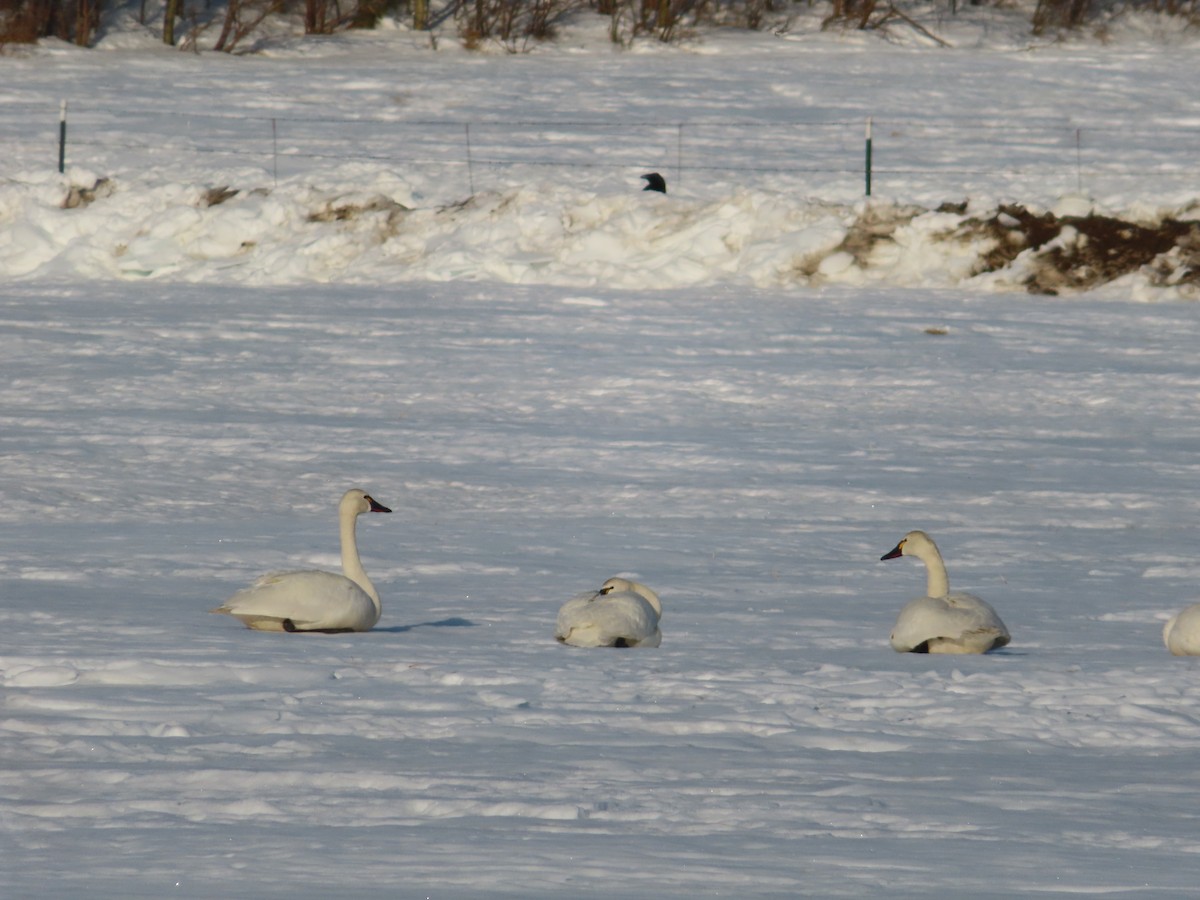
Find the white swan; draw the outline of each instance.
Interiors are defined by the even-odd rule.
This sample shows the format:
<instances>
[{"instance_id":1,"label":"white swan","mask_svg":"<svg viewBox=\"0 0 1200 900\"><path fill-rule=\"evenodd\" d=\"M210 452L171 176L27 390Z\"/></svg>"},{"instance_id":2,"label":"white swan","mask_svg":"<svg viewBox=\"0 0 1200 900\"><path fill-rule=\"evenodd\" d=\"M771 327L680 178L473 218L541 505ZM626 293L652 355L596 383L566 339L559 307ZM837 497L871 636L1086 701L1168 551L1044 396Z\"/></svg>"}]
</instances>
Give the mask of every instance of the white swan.
<instances>
[{"instance_id":1,"label":"white swan","mask_svg":"<svg viewBox=\"0 0 1200 900\"><path fill-rule=\"evenodd\" d=\"M963 592L950 592L946 570L942 558L934 541L922 531L911 531L889 552L880 558L886 560L910 555L921 560L927 568L927 595L912 600L901 610L890 637L891 646L898 652L971 654L985 653L1010 643L1010 634L993 608L979 597Z\"/></svg>"},{"instance_id":2,"label":"white swan","mask_svg":"<svg viewBox=\"0 0 1200 900\"><path fill-rule=\"evenodd\" d=\"M1163 631L1164 644L1174 656L1200 656L1200 603L1186 608L1169 620L1165 625Z\"/></svg>"},{"instance_id":3,"label":"white swan","mask_svg":"<svg viewBox=\"0 0 1200 900\"><path fill-rule=\"evenodd\" d=\"M209 612L232 615L254 630L297 632L358 632L370 630L379 620L381 609L379 595L363 568L357 549L355 530L357 517L364 512L391 513L390 509L380 504L360 489L351 489L344 494L339 504L342 575L319 570L306 570L270 573L262 576L250 586L236 593L223 604Z\"/></svg>"},{"instance_id":4,"label":"white swan","mask_svg":"<svg viewBox=\"0 0 1200 900\"><path fill-rule=\"evenodd\" d=\"M610 578L596 591L577 596L566 602L558 613L555 636L559 642L580 647L658 647L661 642L660 620L662 608L657 594L646 586L624 578Z\"/></svg>"}]
</instances>

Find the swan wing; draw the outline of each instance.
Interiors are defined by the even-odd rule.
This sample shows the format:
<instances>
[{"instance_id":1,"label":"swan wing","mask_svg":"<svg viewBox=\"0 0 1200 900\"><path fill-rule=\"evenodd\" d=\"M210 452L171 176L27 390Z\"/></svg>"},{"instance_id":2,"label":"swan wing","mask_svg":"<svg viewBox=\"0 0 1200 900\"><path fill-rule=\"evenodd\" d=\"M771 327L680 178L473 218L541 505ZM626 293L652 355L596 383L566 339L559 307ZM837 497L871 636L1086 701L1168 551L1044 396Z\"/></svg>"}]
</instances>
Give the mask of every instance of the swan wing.
<instances>
[{"instance_id":1,"label":"swan wing","mask_svg":"<svg viewBox=\"0 0 1200 900\"><path fill-rule=\"evenodd\" d=\"M891 645L899 652L969 653L981 653L1009 644L1010 634L993 608L983 600L970 594L957 592L944 597L920 597L909 602L901 611L891 634Z\"/></svg>"},{"instance_id":2,"label":"swan wing","mask_svg":"<svg viewBox=\"0 0 1200 900\"><path fill-rule=\"evenodd\" d=\"M559 642L582 647L620 646L631 647L657 647L661 642L658 614L646 598L632 591L616 591L604 595L588 594L575 597L565 603L558 613L555 635Z\"/></svg>"},{"instance_id":3,"label":"swan wing","mask_svg":"<svg viewBox=\"0 0 1200 900\"><path fill-rule=\"evenodd\" d=\"M362 588L345 576L318 570L268 573L248 587L236 593L212 612L228 614L257 630L318 631L365 631L373 627L378 618L374 603Z\"/></svg>"}]
</instances>

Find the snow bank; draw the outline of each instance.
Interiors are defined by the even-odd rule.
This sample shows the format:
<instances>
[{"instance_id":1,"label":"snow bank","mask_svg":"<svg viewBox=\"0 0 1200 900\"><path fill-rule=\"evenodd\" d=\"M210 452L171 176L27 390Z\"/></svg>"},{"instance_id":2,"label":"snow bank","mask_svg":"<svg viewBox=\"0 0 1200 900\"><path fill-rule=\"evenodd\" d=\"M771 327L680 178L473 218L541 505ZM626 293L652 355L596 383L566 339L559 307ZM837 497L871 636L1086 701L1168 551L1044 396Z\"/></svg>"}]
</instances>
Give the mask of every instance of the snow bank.
<instances>
[{"instance_id":1,"label":"snow bank","mask_svg":"<svg viewBox=\"0 0 1200 900\"><path fill-rule=\"evenodd\" d=\"M0 244L0 272L18 279L164 279L279 286L312 282L489 281L498 283L648 289L727 285L790 289L832 284L966 289L989 291L1076 292L1105 286L1121 278L1118 293L1153 299L1196 298L1200 273L1200 205L1141 213L1140 223L1083 211L1073 198L1063 198L1064 216L1012 207L979 211L928 209L882 201L840 205L745 189L709 202L645 192L587 193L548 183L502 193L486 191L450 206L414 207L411 188L400 183L388 191L322 192L303 182L247 191L230 186L125 185L107 180L69 189L44 179L37 186L0 186L0 217L12 223Z\"/></svg>"}]
</instances>

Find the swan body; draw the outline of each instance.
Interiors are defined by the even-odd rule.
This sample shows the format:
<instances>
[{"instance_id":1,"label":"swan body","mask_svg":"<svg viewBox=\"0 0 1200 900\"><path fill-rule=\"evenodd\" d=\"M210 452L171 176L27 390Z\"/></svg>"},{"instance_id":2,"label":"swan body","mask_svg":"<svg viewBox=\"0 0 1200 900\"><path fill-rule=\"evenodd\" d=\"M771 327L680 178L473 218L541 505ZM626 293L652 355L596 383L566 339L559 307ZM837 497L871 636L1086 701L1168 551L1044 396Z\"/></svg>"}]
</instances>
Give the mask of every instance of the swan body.
<instances>
[{"instance_id":1,"label":"swan body","mask_svg":"<svg viewBox=\"0 0 1200 900\"><path fill-rule=\"evenodd\" d=\"M358 515L367 512L390 513L390 509L380 504L360 489L351 489L344 494L339 505L339 518L343 575L314 569L267 573L210 612L232 615L253 630L297 632L367 632L378 622L381 612L379 595L364 570L357 549L355 529Z\"/></svg>"},{"instance_id":2,"label":"swan body","mask_svg":"<svg viewBox=\"0 0 1200 900\"><path fill-rule=\"evenodd\" d=\"M1163 631L1163 640L1168 650L1175 656L1200 656L1200 603L1186 608L1169 620L1165 625Z\"/></svg>"},{"instance_id":3,"label":"swan body","mask_svg":"<svg viewBox=\"0 0 1200 900\"><path fill-rule=\"evenodd\" d=\"M646 586L624 578L609 578L598 591L579 595L566 602L558 613L555 636L559 642L579 647L658 647L661 642L660 619L662 610L658 595Z\"/></svg>"},{"instance_id":4,"label":"swan body","mask_svg":"<svg viewBox=\"0 0 1200 900\"><path fill-rule=\"evenodd\" d=\"M925 564L927 572L927 596L915 598L902 608L890 636L891 646L898 652L965 654L980 654L1007 645L1010 640L1009 632L993 608L979 597L963 592L951 592L943 560L934 541L922 531L911 531L881 560L913 555Z\"/></svg>"}]
</instances>

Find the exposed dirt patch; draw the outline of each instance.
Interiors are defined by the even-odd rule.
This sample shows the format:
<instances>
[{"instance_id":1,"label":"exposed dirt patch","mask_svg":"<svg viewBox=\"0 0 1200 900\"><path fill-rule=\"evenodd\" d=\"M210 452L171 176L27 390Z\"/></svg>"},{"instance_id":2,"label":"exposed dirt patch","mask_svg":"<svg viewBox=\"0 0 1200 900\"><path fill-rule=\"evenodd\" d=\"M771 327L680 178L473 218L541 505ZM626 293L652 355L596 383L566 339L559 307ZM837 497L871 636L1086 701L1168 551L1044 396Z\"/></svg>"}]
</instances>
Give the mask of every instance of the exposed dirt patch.
<instances>
[{"instance_id":1,"label":"exposed dirt patch","mask_svg":"<svg viewBox=\"0 0 1200 900\"><path fill-rule=\"evenodd\" d=\"M959 238L985 236L993 238L993 248L980 259L979 273L1001 271L1027 250L1034 251L1035 263L1023 283L1030 293L1056 294L1062 291L1080 291L1095 287L1145 267L1151 267L1156 284L1200 283L1200 223L1165 218L1155 223L1145 224L1100 215L1058 216L1051 213L1034 214L1021 205L1005 205L988 217L966 219L955 233Z\"/></svg>"},{"instance_id":2,"label":"exposed dirt patch","mask_svg":"<svg viewBox=\"0 0 1200 900\"><path fill-rule=\"evenodd\" d=\"M910 223L914 218L927 212L925 208L909 205L896 206L882 205L877 206L871 205L862 212L849 230L841 245L834 252L848 252L860 267L867 268L873 250L879 243L893 240L894 233L900 228Z\"/></svg>"},{"instance_id":3,"label":"exposed dirt patch","mask_svg":"<svg viewBox=\"0 0 1200 900\"><path fill-rule=\"evenodd\" d=\"M1006 270L1024 253L1028 253L1023 265L1014 267L1014 276L1030 293L1047 294L1085 291L1140 270L1154 286L1200 285L1200 222L1182 220L1167 216L1153 222L1141 222L1094 214L1080 216L1034 213L1021 204L1004 205L987 215L964 218L944 235L946 239L986 246L973 269L975 275ZM873 252L881 244L894 241L896 232L930 211L918 206L867 206L850 227L843 241L833 252L848 253L862 269L869 269ZM943 203L935 212L964 216L966 203ZM804 273L811 276L820 265L820 258L806 261Z\"/></svg>"},{"instance_id":4,"label":"exposed dirt patch","mask_svg":"<svg viewBox=\"0 0 1200 900\"><path fill-rule=\"evenodd\" d=\"M359 204L348 203L337 205L330 203L309 214L308 222L326 222L354 220L372 214L385 214L389 222L411 210L407 207L387 197L378 197L368 202Z\"/></svg>"},{"instance_id":5,"label":"exposed dirt patch","mask_svg":"<svg viewBox=\"0 0 1200 900\"><path fill-rule=\"evenodd\" d=\"M111 196L116 188L110 179L103 177L96 180L91 186L71 185L61 204L63 209L72 209L89 206L95 200Z\"/></svg>"},{"instance_id":6,"label":"exposed dirt patch","mask_svg":"<svg viewBox=\"0 0 1200 900\"><path fill-rule=\"evenodd\" d=\"M207 190L201 200L201 205L205 207L210 207L217 206L236 196L240 192L236 189L233 189L226 186L211 187Z\"/></svg>"}]
</instances>

